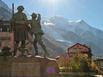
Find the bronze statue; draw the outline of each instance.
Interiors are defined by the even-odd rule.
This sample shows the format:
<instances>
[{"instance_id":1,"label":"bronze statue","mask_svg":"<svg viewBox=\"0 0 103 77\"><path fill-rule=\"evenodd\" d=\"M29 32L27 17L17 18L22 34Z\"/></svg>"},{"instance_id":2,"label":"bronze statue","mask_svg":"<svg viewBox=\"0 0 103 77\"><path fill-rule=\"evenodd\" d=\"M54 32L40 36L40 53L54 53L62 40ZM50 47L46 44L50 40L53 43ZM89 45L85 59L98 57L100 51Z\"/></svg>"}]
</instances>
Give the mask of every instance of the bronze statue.
<instances>
[{"instance_id":1,"label":"bronze statue","mask_svg":"<svg viewBox=\"0 0 103 77\"><path fill-rule=\"evenodd\" d=\"M1 18L0 20L0 32L2 32L3 24L3 22Z\"/></svg>"},{"instance_id":2,"label":"bronze statue","mask_svg":"<svg viewBox=\"0 0 103 77\"><path fill-rule=\"evenodd\" d=\"M12 28L13 26L14 36L15 45L14 50L14 55L16 55L16 52L19 44L21 41L21 47L24 48L25 48L25 41L27 37L27 30L26 32L28 24L27 23L27 17L25 13L23 13L24 7L22 6L18 6L17 8L18 12L13 15L12 20L12 26L13 24Z\"/></svg>"},{"instance_id":3,"label":"bronze statue","mask_svg":"<svg viewBox=\"0 0 103 77\"><path fill-rule=\"evenodd\" d=\"M38 48L37 44L40 44L43 49L45 53L44 56L47 56L47 50L45 45L43 44L42 37L44 33L42 29L41 28L41 24L40 23L41 19L41 15L39 14L32 13L31 17L32 15L32 20L30 21L31 29L31 34L35 36L33 43L33 45L35 49L35 55L38 55Z\"/></svg>"}]
</instances>

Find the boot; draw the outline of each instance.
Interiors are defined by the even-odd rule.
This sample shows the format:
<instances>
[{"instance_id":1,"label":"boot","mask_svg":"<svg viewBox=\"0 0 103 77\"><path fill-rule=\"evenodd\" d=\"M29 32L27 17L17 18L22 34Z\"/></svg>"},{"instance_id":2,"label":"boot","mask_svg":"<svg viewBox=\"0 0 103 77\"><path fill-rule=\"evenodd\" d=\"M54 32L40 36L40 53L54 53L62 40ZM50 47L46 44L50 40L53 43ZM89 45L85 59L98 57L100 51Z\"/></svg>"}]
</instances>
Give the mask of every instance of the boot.
<instances>
[{"instance_id":1,"label":"boot","mask_svg":"<svg viewBox=\"0 0 103 77\"><path fill-rule=\"evenodd\" d=\"M16 56L18 45L20 43L16 43L14 47L13 57L14 56Z\"/></svg>"},{"instance_id":2,"label":"boot","mask_svg":"<svg viewBox=\"0 0 103 77\"><path fill-rule=\"evenodd\" d=\"M38 51L39 50L35 49L35 56L38 55Z\"/></svg>"},{"instance_id":3,"label":"boot","mask_svg":"<svg viewBox=\"0 0 103 77\"><path fill-rule=\"evenodd\" d=\"M41 45L44 51L44 57L45 59L48 55L49 57L49 53L48 53L45 45L43 44Z\"/></svg>"},{"instance_id":4,"label":"boot","mask_svg":"<svg viewBox=\"0 0 103 77\"><path fill-rule=\"evenodd\" d=\"M23 48L25 48L25 40L23 40L21 46Z\"/></svg>"}]
</instances>

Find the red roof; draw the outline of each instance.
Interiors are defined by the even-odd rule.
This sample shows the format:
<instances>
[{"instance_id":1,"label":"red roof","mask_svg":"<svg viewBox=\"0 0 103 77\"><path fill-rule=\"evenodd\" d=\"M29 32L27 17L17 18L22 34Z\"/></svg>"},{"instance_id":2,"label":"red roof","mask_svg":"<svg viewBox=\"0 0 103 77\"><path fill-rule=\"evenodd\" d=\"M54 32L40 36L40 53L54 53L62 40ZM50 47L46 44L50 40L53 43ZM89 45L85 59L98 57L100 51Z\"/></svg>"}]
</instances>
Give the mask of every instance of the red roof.
<instances>
[{"instance_id":1,"label":"red roof","mask_svg":"<svg viewBox=\"0 0 103 77\"><path fill-rule=\"evenodd\" d=\"M75 48L78 49L76 48L81 49L83 50L83 49L85 50L81 52L86 53L91 52L91 50L88 46L78 43L76 43L76 44L68 48L68 53L70 50L71 49Z\"/></svg>"}]
</instances>

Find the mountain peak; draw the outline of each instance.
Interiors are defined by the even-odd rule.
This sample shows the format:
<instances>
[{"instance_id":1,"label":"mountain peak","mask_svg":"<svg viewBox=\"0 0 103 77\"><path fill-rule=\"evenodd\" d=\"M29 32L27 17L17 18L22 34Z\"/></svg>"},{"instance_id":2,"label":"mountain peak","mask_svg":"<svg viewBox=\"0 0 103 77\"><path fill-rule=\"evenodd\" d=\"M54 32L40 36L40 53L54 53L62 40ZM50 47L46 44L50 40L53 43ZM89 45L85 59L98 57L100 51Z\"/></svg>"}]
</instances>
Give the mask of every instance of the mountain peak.
<instances>
[{"instance_id":1,"label":"mountain peak","mask_svg":"<svg viewBox=\"0 0 103 77\"><path fill-rule=\"evenodd\" d=\"M51 17L49 20L53 22L57 22L55 23L59 22L57 23L66 22L67 22L68 19L65 18L60 16L53 16L55 17Z\"/></svg>"},{"instance_id":2,"label":"mountain peak","mask_svg":"<svg viewBox=\"0 0 103 77\"><path fill-rule=\"evenodd\" d=\"M87 24L84 20L77 20L76 23L80 28L85 28L83 29L87 30L91 28L91 26Z\"/></svg>"},{"instance_id":3,"label":"mountain peak","mask_svg":"<svg viewBox=\"0 0 103 77\"><path fill-rule=\"evenodd\" d=\"M85 21L81 19L76 21L78 23L84 23Z\"/></svg>"},{"instance_id":4,"label":"mountain peak","mask_svg":"<svg viewBox=\"0 0 103 77\"><path fill-rule=\"evenodd\" d=\"M70 22L68 23L72 25L81 24L87 24L84 20L80 19L78 20L74 20L76 21L71 20L67 21Z\"/></svg>"}]
</instances>

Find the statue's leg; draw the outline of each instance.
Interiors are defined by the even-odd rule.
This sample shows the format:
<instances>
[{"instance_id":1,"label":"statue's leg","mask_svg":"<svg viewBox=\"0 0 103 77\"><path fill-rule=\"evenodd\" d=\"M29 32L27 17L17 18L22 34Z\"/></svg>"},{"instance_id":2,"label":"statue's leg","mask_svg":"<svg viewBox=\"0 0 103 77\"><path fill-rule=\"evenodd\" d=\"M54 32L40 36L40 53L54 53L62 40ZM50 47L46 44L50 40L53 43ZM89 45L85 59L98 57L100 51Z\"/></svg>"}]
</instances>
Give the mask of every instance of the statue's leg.
<instances>
[{"instance_id":1,"label":"statue's leg","mask_svg":"<svg viewBox=\"0 0 103 77\"><path fill-rule=\"evenodd\" d=\"M37 42L37 37L35 35L35 38L33 42L33 44L35 51L35 55L38 55L38 51Z\"/></svg>"},{"instance_id":2,"label":"statue's leg","mask_svg":"<svg viewBox=\"0 0 103 77\"><path fill-rule=\"evenodd\" d=\"M19 41L15 41L14 51L13 55L15 56L17 52L18 44L19 46Z\"/></svg>"},{"instance_id":3,"label":"statue's leg","mask_svg":"<svg viewBox=\"0 0 103 77\"><path fill-rule=\"evenodd\" d=\"M41 46L44 51L44 56L45 56L49 55L47 51L46 47L43 42L42 40L42 36L40 35L38 35L38 42Z\"/></svg>"},{"instance_id":4,"label":"statue's leg","mask_svg":"<svg viewBox=\"0 0 103 77\"><path fill-rule=\"evenodd\" d=\"M23 48L25 48L25 40L23 40L21 46Z\"/></svg>"},{"instance_id":5,"label":"statue's leg","mask_svg":"<svg viewBox=\"0 0 103 77\"><path fill-rule=\"evenodd\" d=\"M22 41L21 42L21 48L23 48L24 50L25 46L25 40L24 40ZM21 50L23 51L21 51L22 55L24 55L25 51Z\"/></svg>"}]
</instances>

